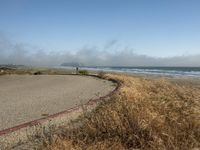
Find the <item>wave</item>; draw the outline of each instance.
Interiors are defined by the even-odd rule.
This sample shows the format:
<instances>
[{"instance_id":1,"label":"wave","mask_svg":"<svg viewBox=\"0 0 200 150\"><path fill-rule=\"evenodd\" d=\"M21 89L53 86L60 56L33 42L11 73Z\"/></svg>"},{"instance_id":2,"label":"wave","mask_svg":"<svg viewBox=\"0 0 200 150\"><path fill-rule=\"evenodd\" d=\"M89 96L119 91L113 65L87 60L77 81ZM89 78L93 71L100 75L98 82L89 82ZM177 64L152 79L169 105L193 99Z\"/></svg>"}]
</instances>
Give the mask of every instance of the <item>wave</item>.
<instances>
[{"instance_id":1,"label":"wave","mask_svg":"<svg viewBox=\"0 0 200 150\"><path fill-rule=\"evenodd\" d=\"M200 77L200 67L80 67L83 69L98 71L102 71L117 72L125 73L142 74L161 75L168 76L179 76L196 77Z\"/></svg>"}]
</instances>

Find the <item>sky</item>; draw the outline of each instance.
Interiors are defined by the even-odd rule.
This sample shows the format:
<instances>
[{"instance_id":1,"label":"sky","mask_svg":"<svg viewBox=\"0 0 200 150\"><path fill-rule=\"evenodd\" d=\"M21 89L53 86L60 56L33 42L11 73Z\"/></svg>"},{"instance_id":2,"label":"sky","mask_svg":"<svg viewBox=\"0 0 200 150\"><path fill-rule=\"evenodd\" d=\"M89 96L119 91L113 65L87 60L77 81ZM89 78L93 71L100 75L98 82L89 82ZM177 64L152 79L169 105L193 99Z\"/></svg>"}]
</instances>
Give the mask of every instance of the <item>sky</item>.
<instances>
[{"instance_id":1,"label":"sky","mask_svg":"<svg viewBox=\"0 0 200 150\"><path fill-rule=\"evenodd\" d=\"M63 62L70 62L70 61L83 63L87 65L99 65L148 66L157 66L161 65L166 66L200 66L200 1L198 0L0 0L0 63L11 63L33 65L58 65Z\"/></svg>"}]
</instances>

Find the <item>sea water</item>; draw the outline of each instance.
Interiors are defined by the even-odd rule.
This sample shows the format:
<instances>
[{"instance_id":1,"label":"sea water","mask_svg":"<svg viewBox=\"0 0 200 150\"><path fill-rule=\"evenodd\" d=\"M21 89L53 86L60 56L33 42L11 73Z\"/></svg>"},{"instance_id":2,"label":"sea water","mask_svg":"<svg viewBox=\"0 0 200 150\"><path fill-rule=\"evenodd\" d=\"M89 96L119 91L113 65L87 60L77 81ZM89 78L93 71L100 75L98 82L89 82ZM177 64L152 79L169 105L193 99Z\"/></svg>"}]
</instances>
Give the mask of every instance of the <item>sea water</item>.
<instances>
[{"instance_id":1,"label":"sea water","mask_svg":"<svg viewBox=\"0 0 200 150\"><path fill-rule=\"evenodd\" d=\"M146 74L157 75L174 76L178 76L195 77L200 77L200 67L110 67L106 66L108 67L80 67L80 69L92 70L97 71L103 71L116 72L127 73L132 74L130 73L137 74Z\"/></svg>"}]
</instances>

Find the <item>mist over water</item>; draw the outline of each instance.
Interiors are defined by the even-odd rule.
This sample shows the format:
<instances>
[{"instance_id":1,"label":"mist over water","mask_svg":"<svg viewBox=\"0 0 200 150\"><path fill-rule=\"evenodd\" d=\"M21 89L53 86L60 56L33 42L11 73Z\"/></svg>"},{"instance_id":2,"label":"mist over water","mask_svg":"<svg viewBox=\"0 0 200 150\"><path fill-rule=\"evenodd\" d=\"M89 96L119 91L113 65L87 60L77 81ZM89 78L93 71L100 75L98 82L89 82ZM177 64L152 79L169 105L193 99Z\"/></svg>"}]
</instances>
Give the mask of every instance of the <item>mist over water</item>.
<instances>
[{"instance_id":1,"label":"mist over water","mask_svg":"<svg viewBox=\"0 0 200 150\"><path fill-rule=\"evenodd\" d=\"M171 57L154 57L146 55L142 55L134 52L133 48L118 48L115 46L118 40L112 40L106 42L102 49L94 46L89 46L85 47L85 46L77 50L69 50L58 52L55 50L51 52L47 52L37 47L34 47L28 44L14 42L4 35L0 33L0 64L14 64L18 65L41 66L58 66L63 63L68 62L74 62L82 64L85 66L181 66L200 67L200 54L192 55L183 55ZM111 51L109 49L117 49Z\"/></svg>"}]
</instances>

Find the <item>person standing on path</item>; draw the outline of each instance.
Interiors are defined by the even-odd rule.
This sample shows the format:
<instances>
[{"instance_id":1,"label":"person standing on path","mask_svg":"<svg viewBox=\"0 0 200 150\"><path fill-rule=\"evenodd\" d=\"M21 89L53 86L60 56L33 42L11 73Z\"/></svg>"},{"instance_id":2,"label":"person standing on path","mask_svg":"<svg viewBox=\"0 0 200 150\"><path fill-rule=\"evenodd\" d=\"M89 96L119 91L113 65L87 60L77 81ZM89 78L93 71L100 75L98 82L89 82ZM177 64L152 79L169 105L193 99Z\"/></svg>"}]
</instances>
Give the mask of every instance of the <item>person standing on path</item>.
<instances>
[{"instance_id":1,"label":"person standing on path","mask_svg":"<svg viewBox=\"0 0 200 150\"><path fill-rule=\"evenodd\" d=\"M76 74L80 73L79 72L79 68L77 66L76 68Z\"/></svg>"}]
</instances>

